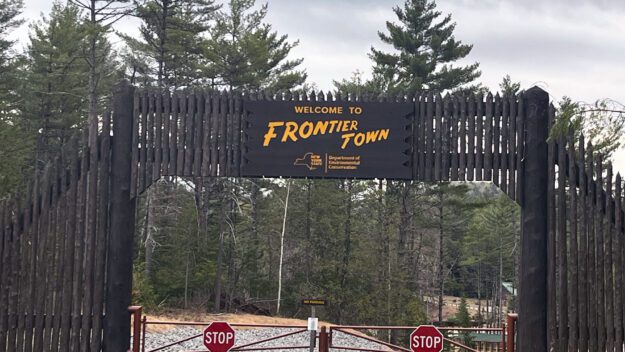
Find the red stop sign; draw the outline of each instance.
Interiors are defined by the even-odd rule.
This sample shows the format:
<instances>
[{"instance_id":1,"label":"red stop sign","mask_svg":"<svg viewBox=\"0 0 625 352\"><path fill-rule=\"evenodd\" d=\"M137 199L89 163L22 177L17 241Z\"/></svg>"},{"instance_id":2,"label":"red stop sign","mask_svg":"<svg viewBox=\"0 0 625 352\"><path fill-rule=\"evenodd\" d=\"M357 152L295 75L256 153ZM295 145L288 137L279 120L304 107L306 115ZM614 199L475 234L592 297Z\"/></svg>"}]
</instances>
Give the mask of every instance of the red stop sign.
<instances>
[{"instance_id":1,"label":"red stop sign","mask_svg":"<svg viewBox=\"0 0 625 352\"><path fill-rule=\"evenodd\" d=\"M421 325L412 332L410 336L410 345L411 351L416 352L441 352L443 349L443 336L439 330L435 326L429 325Z\"/></svg>"},{"instance_id":2,"label":"red stop sign","mask_svg":"<svg viewBox=\"0 0 625 352\"><path fill-rule=\"evenodd\" d=\"M203 339L204 344L207 349L212 352L227 352L234 346L235 340L235 332L227 322L213 322L204 330Z\"/></svg>"}]
</instances>

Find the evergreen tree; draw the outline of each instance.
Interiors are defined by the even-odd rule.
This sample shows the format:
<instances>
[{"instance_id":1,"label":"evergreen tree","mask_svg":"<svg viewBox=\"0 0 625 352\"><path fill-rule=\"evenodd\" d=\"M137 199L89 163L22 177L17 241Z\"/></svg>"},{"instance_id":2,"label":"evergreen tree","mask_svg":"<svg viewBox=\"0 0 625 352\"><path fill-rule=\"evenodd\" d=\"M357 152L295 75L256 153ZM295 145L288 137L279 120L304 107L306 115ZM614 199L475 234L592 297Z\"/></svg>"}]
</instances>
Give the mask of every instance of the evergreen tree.
<instances>
[{"instance_id":1,"label":"evergreen tree","mask_svg":"<svg viewBox=\"0 0 625 352\"><path fill-rule=\"evenodd\" d=\"M0 198L20 184L23 180L23 176L27 170L32 142L23 126L18 119L18 103L19 99L16 89L20 83L19 67L21 63L21 57L12 50L14 42L6 38L10 32L23 22L18 18L23 6L23 1L0 0L0 161L2 165L0 169Z\"/></svg>"},{"instance_id":2,"label":"evergreen tree","mask_svg":"<svg viewBox=\"0 0 625 352\"><path fill-rule=\"evenodd\" d=\"M503 79L502 81L499 85L499 87L501 91L504 96L509 95L515 95L520 91L521 85L519 82L515 82L511 79L510 75L506 75Z\"/></svg>"},{"instance_id":3,"label":"evergreen tree","mask_svg":"<svg viewBox=\"0 0 625 352\"><path fill-rule=\"evenodd\" d=\"M213 86L225 87L229 90L238 89L252 90L267 89L274 91L292 89L303 84L306 78L306 73L302 70L298 70L298 66L302 63L303 59L287 60L289 53L298 43L289 43L287 35L279 35L270 24L264 22L269 7L266 3L254 11L255 0L230 0L226 11L220 11L216 19L216 25L210 32L210 38L205 42L204 53L207 61L205 70L205 74L212 79Z\"/></svg>"},{"instance_id":4,"label":"evergreen tree","mask_svg":"<svg viewBox=\"0 0 625 352\"><path fill-rule=\"evenodd\" d=\"M31 25L30 43L27 48L26 78L21 88L21 111L32 133L37 135L36 151L39 168L52 156L58 153L60 147L68 141L73 131L84 126L86 105L84 95L88 90L88 68L84 59L85 35L80 10L72 4L65 5L55 2L48 18Z\"/></svg>"},{"instance_id":5,"label":"evergreen tree","mask_svg":"<svg viewBox=\"0 0 625 352\"><path fill-rule=\"evenodd\" d=\"M213 0L147 0L137 6L135 10L136 14L142 21L139 39L126 35L122 35L130 50L126 51L126 69L132 73L132 78L138 72L145 72L146 76L140 79L139 83L153 82L159 88L175 89L201 83L202 79L200 68L202 34L208 30L215 11L219 8ZM146 57L150 61L145 65Z\"/></svg>"},{"instance_id":6,"label":"evergreen tree","mask_svg":"<svg viewBox=\"0 0 625 352\"><path fill-rule=\"evenodd\" d=\"M464 58L470 53L472 46L464 44L453 36L455 25L451 19L451 14L439 19L441 12L436 10L436 3L432 0L406 0L403 7L395 7L394 11L400 23L386 22L387 33L379 32L378 34L383 43L390 45L394 48L396 52L386 52L372 48L370 56L374 63L374 73L384 78L387 92L413 92L421 90L440 91L464 88L480 76L477 63L466 66L452 65L455 61Z\"/></svg>"},{"instance_id":7,"label":"evergreen tree","mask_svg":"<svg viewBox=\"0 0 625 352\"><path fill-rule=\"evenodd\" d=\"M129 13L130 6L126 5L130 0L89 0L85 1L77 0L67 0L80 8L86 10L87 14L84 24L87 35L86 36L87 53L85 57L89 70L88 75L89 79L88 102L88 122L91 128L97 128L100 103L99 101L102 97L100 93L104 90L106 97L111 90L111 77L119 78L120 76L116 75L117 67L110 61L111 57L110 53L111 49L106 37L112 25L120 19ZM98 136L92 135L88 145L94 145Z\"/></svg>"}]
</instances>

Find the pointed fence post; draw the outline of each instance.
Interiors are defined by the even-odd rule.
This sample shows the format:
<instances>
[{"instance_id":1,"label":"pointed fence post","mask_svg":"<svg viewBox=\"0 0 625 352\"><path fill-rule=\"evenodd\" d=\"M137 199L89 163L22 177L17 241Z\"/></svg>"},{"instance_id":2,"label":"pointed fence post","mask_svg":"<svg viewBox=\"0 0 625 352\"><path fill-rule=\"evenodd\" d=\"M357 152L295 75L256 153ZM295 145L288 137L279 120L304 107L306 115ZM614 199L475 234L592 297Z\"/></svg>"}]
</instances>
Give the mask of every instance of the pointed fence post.
<instances>
[{"instance_id":1,"label":"pointed fence post","mask_svg":"<svg viewBox=\"0 0 625 352\"><path fill-rule=\"evenodd\" d=\"M534 86L524 94L524 103L526 116L525 131L526 140L522 180L523 184L523 192L521 200L522 210L521 261L519 296L518 345L519 351L528 352L548 352L547 324L548 320L547 313L548 294L547 285L548 268L547 264L548 226L548 147L547 143L548 133L548 117L549 97L546 91Z\"/></svg>"},{"instance_id":2,"label":"pointed fence post","mask_svg":"<svg viewBox=\"0 0 625 352\"><path fill-rule=\"evenodd\" d=\"M132 135L133 119L133 99L134 89L126 79L115 85L113 99L113 131L111 177L110 214L110 229L107 244L107 254L106 309L104 339L104 351L128 351L130 344L130 315L128 311L131 301L132 279L132 265L133 243L135 228L135 211L136 201L130 194L131 176Z\"/></svg>"}]
</instances>

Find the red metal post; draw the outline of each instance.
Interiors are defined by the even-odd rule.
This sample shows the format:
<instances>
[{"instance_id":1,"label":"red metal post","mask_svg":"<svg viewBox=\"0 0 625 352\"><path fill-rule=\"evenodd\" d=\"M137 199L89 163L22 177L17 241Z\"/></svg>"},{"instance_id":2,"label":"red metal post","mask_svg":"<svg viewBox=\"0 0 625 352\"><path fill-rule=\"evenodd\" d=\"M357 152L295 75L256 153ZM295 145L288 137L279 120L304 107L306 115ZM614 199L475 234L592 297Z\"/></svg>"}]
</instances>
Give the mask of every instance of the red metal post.
<instances>
[{"instance_id":1,"label":"red metal post","mask_svg":"<svg viewBox=\"0 0 625 352\"><path fill-rule=\"evenodd\" d=\"M140 352L140 348L141 324L142 306L130 306L128 309L133 317L133 331L131 351L134 352Z\"/></svg>"},{"instance_id":2,"label":"red metal post","mask_svg":"<svg viewBox=\"0 0 625 352\"><path fill-rule=\"evenodd\" d=\"M141 342L142 347L141 351L144 352L145 352L145 342L147 327L147 316L144 316L142 320L142 344Z\"/></svg>"},{"instance_id":3,"label":"red metal post","mask_svg":"<svg viewBox=\"0 0 625 352\"><path fill-rule=\"evenodd\" d=\"M329 352L328 333L326 329L326 326L322 326L319 335L319 352Z\"/></svg>"},{"instance_id":4,"label":"red metal post","mask_svg":"<svg viewBox=\"0 0 625 352\"><path fill-rule=\"evenodd\" d=\"M516 314L508 314L507 317L507 347L506 351L509 352L515 352L515 342L516 326L516 322L518 319L518 315Z\"/></svg>"},{"instance_id":5,"label":"red metal post","mask_svg":"<svg viewBox=\"0 0 625 352\"><path fill-rule=\"evenodd\" d=\"M504 324L501 328L501 337L500 350L504 351L502 352L507 352L506 337L506 330L508 325Z\"/></svg>"}]
</instances>

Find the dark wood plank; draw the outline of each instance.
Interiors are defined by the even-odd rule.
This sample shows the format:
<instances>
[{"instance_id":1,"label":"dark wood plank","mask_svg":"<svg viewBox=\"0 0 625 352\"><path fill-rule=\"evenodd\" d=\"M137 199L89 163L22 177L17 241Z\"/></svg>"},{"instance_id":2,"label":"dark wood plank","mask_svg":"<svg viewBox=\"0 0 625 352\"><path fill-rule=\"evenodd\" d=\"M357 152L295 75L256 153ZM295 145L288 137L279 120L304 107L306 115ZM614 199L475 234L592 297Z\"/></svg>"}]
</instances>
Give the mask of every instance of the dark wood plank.
<instances>
[{"instance_id":1,"label":"dark wood plank","mask_svg":"<svg viewBox=\"0 0 625 352\"><path fill-rule=\"evenodd\" d=\"M450 129L451 109L451 99L448 93L443 100L443 113L442 150L442 181L449 181L450 165L450 151L451 133Z\"/></svg>"},{"instance_id":2,"label":"dark wood plank","mask_svg":"<svg viewBox=\"0 0 625 352\"><path fill-rule=\"evenodd\" d=\"M484 180L489 181L494 181L493 176L493 123L494 103L492 94L488 93L486 97L485 103L484 142L484 148L485 152L484 159Z\"/></svg>"},{"instance_id":3,"label":"dark wood plank","mask_svg":"<svg viewBox=\"0 0 625 352\"><path fill-rule=\"evenodd\" d=\"M211 118L212 114L212 94L208 91L204 91L204 98L205 104L204 109L202 129L203 130L202 149L201 176L206 177L210 175L210 160L211 126L212 122Z\"/></svg>"},{"instance_id":4,"label":"dark wood plank","mask_svg":"<svg viewBox=\"0 0 625 352\"><path fill-rule=\"evenodd\" d=\"M459 136L459 174L458 176L460 181L466 181L467 153L467 98L462 95L458 98L459 100L460 113L459 118L459 130L458 128Z\"/></svg>"},{"instance_id":5,"label":"dark wood plank","mask_svg":"<svg viewBox=\"0 0 625 352\"><path fill-rule=\"evenodd\" d=\"M228 112L226 116L226 126L227 130L226 135L226 140L227 158L226 163L227 165L225 170L227 176L232 176L233 173L234 157L234 96L233 98L234 93L228 93Z\"/></svg>"},{"instance_id":6,"label":"dark wood plank","mask_svg":"<svg viewBox=\"0 0 625 352\"><path fill-rule=\"evenodd\" d=\"M77 213L81 210L77 209L78 187L78 176L79 172L78 155L78 146L77 141L73 145L70 157L70 167L69 186L67 198L67 220L65 248L63 287L63 295L67 298L63 300L63 305L61 313L61 324L60 349L65 352L70 350L70 343L72 314L72 300L73 294L72 290L75 259L76 225Z\"/></svg>"},{"instance_id":7,"label":"dark wood plank","mask_svg":"<svg viewBox=\"0 0 625 352\"><path fill-rule=\"evenodd\" d=\"M506 95L502 99L502 108L501 127L500 131L501 135L500 150L501 150L500 159L500 187L503 192L509 195L508 190L508 158L504 156L507 155L508 151L509 143L509 132L510 108L509 99Z\"/></svg>"},{"instance_id":8,"label":"dark wood plank","mask_svg":"<svg viewBox=\"0 0 625 352\"><path fill-rule=\"evenodd\" d=\"M550 140L548 144L548 163L549 167L548 174L548 225L549 229L548 248L548 328L549 344L550 350L556 350L556 345L558 333L557 328L557 310L556 289L557 285L556 276L557 265L556 258L556 197L555 186L556 180L555 167L557 151L554 140ZM553 116L553 111L550 106L549 115L549 126L552 126Z\"/></svg>"},{"instance_id":9,"label":"dark wood plank","mask_svg":"<svg viewBox=\"0 0 625 352\"><path fill-rule=\"evenodd\" d=\"M509 117L508 122L509 126L508 143L508 151L509 155L508 168L508 193L511 199L516 199L516 149L517 143L516 139L517 135L516 131L517 123L517 113L516 109L517 107L516 96L512 95L509 98Z\"/></svg>"},{"instance_id":10,"label":"dark wood plank","mask_svg":"<svg viewBox=\"0 0 625 352\"><path fill-rule=\"evenodd\" d=\"M570 276L568 283L569 300L568 305L569 322L568 327L569 329L568 334L569 338L568 345L568 350L577 351L578 347L578 333L579 327L578 310L579 302L578 287L579 283L578 274L578 228L577 195L578 191L577 168L574 140L573 134L570 133L567 140L568 146L568 153L567 158L569 162L568 175L569 207L568 220L570 231L569 242L570 240L570 254L569 258Z\"/></svg>"},{"instance_id":11,"label":"dark wood plank","mask_svg":"<svg viewBox=\"0 0 625 352\"><path fill-rule=\"evenodd\" d=\"M203 143L202 139L203 135L204 117L205 100L204 99L204 92L198 89L195 93L196 106L195 119L194 125L195 125L194 147L193 166L193 170L192 172L193 176L197 177L201 176L202 156L202 149Z\"/></svg>"},{"instance_id":12,"label":"dark wood plank","mask_svg":"<svg viewBox=\"0 0 625 352\"><path fill-rule=\"evenodd\" d=\"M192 176L192 167L194 151L195 139L195 119L196 97L193 92L189 92L188 94L186 118L185 147L184 160L184 176Z\"/></svg>"},{"instance_id":13,"label":"dark wood plank","mask_svg":"<svg viewBox=\"0 0 625 352\"><path fill-rule=\"evenodd\" d=\"M48 351L50 344L50 319L45 319L45 316L49 314L50 305L49 300L49 294L51 269L48 263L50 263L50 255L53 238L50 223L52 222L51 217L52 212L50 208L51 198L52 179L54 174L53 164L50 162L46 168L42 190L43 194L43 201L41 213L41 223L40 227L41 241L39 260L41 260L41 269L39 273L39 285L38 289L39 293L39 297L37 297L38 311L37 315L40 315L35 337L35 350L42 351ZM83 138L84 144L87 144L87 138Z\"/></svg>"},{"instance_id":14,"label":"dark wood plank","mask_svg":"<svg viewBox=\"0 0 625 352\"><path fill-rule=\"evenodd\" d=\"M567 352L568 336L568 265L567 242L567 232L566 185L566 139L562 137L558 139L557 147L558 153L558 173L557 178L558 182L557 193L557 218L556 243L558 255L558 299L557 297L559 311L558 312L558 351Z\"/></svg>"},{"instance_id":15,"label":"dark wood plank","mask_svg":"<svg viewBox=\"0 0 625 352\"><path fill-rule=\"evenodd\" d=\"M139 94L139 90L136 90L134 94L133 106L133 114L135 118L133 119L132 144L132 154L131 177L131 196L134 197L138 194L138 190L139 164L140 159L139 152L140 140L139 135L140 131L140 127L139 123L140 119L141 103L142 99L141 99Z\"/></svg>"},{"instance_id":16,"label":"dark wood plank","mask_svg":"<svg viewBox=\"0 0 625 352\"><path fill-rule=\"evenodd\" d=\"M178 93L179 115L178 122L179 120L178 133L177 143L176 174L178 176L184 176L185 158L185 150L187 134L187 93L183 91Z\"/></svg>"},{"instance_id":17,"label":"dark wood plank","mask_svg":"<svg viewBox=\"0 0 625 352\"><path fill-rule=\"evenodd\" d=\"M148 101L149 93L147 90L143 90L141 96L141 118L140 127L141 131L140 140L140 164L138 172L139 181L138 184L138 194L142 193L146 189L147 185L147 161L148 139L148 120L149 108Z\"/></svg>"},{"instance_id":18,"label":"dark wood plank","mask_svg":"<svg viewBox=\"0 0 625 352\"><path fill-rule=\"evenodd\" d=\"M159 179L161 175L162 159L163 128L163 94L161 90L156 94L154 106L155 110L154 115L154 139L152 152L154 156L153 166L152 171L152 176L151 183L153 183Z\"/></svg>"},{"instance_id":19,"label":"dark wood plank","mask_svg":"<svg viewBox=\"0 0 625 352\"><path fill-rule=\"evenodd\" d=\"M32 256L32 239L31 226L32 196L32 186L29 182L22 211L23 216L22 227L20 238L20 279L18 313L17 340L16 351L24 351L26 328L27 321L32 314L30 310L31 294L30 287L32 272L30 265L30 259ZM2 231L1 227L0 223L0 231Z\"/></svg>"},{"instance_id":20,"label":"dark wood plank","mask_svg":"<svg viewBox=\"0 0 625 352\"><path fill-rule=\"evenodd\" d=\"M227 122L226 120L228 112L228 97L226 92L223 92L220 96L220 109L218 117L219 127L219 137L218 141L219 147L218 146L219 167L218 176L226 176L227 160Z\"/></svg>"},{"instance_id":21,"label":"dark wood plank","mask_svg":"<svg viewBox=\"0 0 625 352\"><path fill-rule=\"evenodd\" d=\"M613 212L612 181L613 173L611 164L607 164L607 169L605 183L605 216L606 220L605 229L605 247L604 251L605 259L604 265L605 289L605 308L606 328L607 332L606 337L606 349L609 351L614 351L615 334L614 329L614 310L613 269L613 262L612 251L613 243L612 239L613 233L613 227L612 218Z\"/></svg>"},{"instance_id":22,"label":"dark wood plank","mask_svg":"<svg viewBox=\"0 0 625 352\"><path fill-rule=\"evenodd\" d=\"M39 222L41 206L41 197L39 176L34 178L31 196L32 200L32 217L30 230L31 234L30 238L31 240L30 272L29 295L29 299L28 316L26 321L24 351L29 351L33 350L33 338L35 325L36 305L38 294L37 286L38 282L39 264L37 260L39 252L40 241L39 230ZM72 141L77 143L77 138ZM77 148L72 149L77 151Z\"/></svg>"},{"instance_id":23,"label":"dark wood plank","mask_svg":"<svg viewBox=\"0 0 625 352\"><path fill-rule=\"evenodd\" d=\"M589 255L588 250L588 239L589 235L588 218L589 214L588 193L587 169L585 145L584 136L582 135L579 141L579 172L580 206L581 214L580 218L579 263L579 343L580 351L588 351L588 341L589 337L588 324L589 320L588 299L589 280L588 273L588 259Z\"/></svg>"},{"instance_id":24,"label":"dark wood plank","mask_svg":"<svg viewBox=\"0 0 625 352\"><path fill-rule=\"evenodd\" d=\"M483 154L484 148L484 97L480 92L476 99L476 154L477 152L476 161L476 181L483 181L484 165L484 158Z\"/></svg>"},{"instance_id":25,"label":"dark wood plank","mask_svg":"<svg viewBox=\"0 0 625 352\"><path fill-rule=\"evenodd\" d=\"M605 263L604 236L604 221L603 208L604 204L603 199L603 157L599 153L596 158L595 183L596 191L595 195L596 209L595 215L596 229L595 235L596 239L596 273L597 299L597 308L598 350L604 351L606 347L606 322L605 299L605 282L604 267Z\"/></svg>"},{"instance_id":26,"label":"dark wood plank","mask_svg":"<svg viewBox=\"0 0 625 352\"><path fill-rule=\"evenodd\" d=\"M50 184L46 191L50 193L48 202L46 230L48 239L46 243L45 253L43 257L47 267L46 274L44 279L45 283L45 307L44 309L45 315L43 351L47 352L51 350L51 342L53 330L54 300L54 289L56 280L54 262L56 241L57 237L56 228L56 218L55 214L57 198L57 186L56 177L58 164L55 159L52 163L50 175ZM85 138L85 145L88 145L88 138Z\"/></svg>"},{"instance_id":27,"label":"dark wood plank","mask_svg":"<svg viewBox=\"0 0 625 352\"><path fill-rule=\"evenodd\" d=\"M243 146L242 141L242 119L243 121L242 99L241 95L237 93L234 98L235 99L234 106L234 146L233 144L234 152L234 165L233 163L234 169L231 175L236 177L240 176L241 160L241 150Z\"/></svg>"},{"instance_id":28,"label":"dark wood plank","mask_svg":"<svg viewBox=\"0 0 625 352\"><path fill-rule=\"evenodd\" d=\"M426 130L425 143L426 150L425 148L425 181L432 181L434 163L433 158L433 151L434 135L433 131L434 115L434 107L433 96L430 92L427 97L426 107L425 126Z\"/></svg>"},{"instance_id":29,"label":"dark wood plank","mask_svg":"<svg viewBox=\"0 0 625 352\"><path fill-rule=\"evenodd\" d=\"M170 155L169 160L169 176L175 176L177 172L178 168L178 151L179 149L178 142L180 119L180 106L179 108L180 99L179 92L174 92L171 98L171 111L170 138L169 151Z\"/></svg>"},{"instance_id":30,"label":"dark wood plank","mask_svg":"<svg viewBox=\"0 0 625 352\"><path fill-rule=\"evenodd\" d=\"M597 351L598 341L598 337L597 320L598 316L597 307L598 299L597 295L598 289L596 283L596 266L595 255L596 251L595 224L595 215L596 211L595 202L596 185L594 181L594 161L593 148L590 142L587 147L588 154L587 163L587 179L589 191L588 196L589 210L588 239L588 279L589 283L588 300L589 304L588 307L589 347L589 351Z\"/></svg>"},{"instance_id":31,"label":"dark wood plank","mask_svg":"<svg viewBox=\"0 0 625 352\"><path fill-rule=\"evenodd\" d=\"M451 123L451 174L450 181L458 181L458 169L459 165L458 148L458 129L459 115L460 113L458 99L455 95L452 98L453 113L450 121Z\"/></svg>"},{"instance_id":32,"label":"dark wood plank","mask_svg":"<svg viewBox=\"0 0 625 352\"><path fill-rule=\"evenodd\" d=\"M157 92L154 90L150 90L148 96L148 105L147 126L146 161L146 171L145 190L153 183L153 172L155 141L155 120L156 108L155 104Z\"/></svg>"},{"instance_id":33,"label":"dark wood plank","mask_svg":"<svg viewBox=\"0 0 625 352\"><path fill-rule=\"evenodd\" d=\"M94 258L96 251L95 247L96 243L98 207L97 199L98 191L98 147L94 144L89 150L89 165L88 172L82 175L87 176L87 211L85 221L86 226L84 240L84 266L83 273L84 277L82 311L83 316L90 317L93 311ZM152 182L153 163L152 163L154 144L154 132L155 96L154 92L150 92L148 99L147 138L146 169L145 187L149 187ZM82 320L81 333L81 350L87 350L90 344L91 320L87 318ZM97 134L97 130L92 130L89 134Z\"/></svg>"},{"instance_id":34,"label":"dark wood plank","mask_svg":"<svg viewBox=\"0 0 625 352\"><path fill-rule=\"evenodd\" d=\"M467 151L467 181L473 181L475 177L475 143L476 145L475 136L475 119L476 101L475 96L472 92L469 97L467 109Z\"/></svg>"},{"instance_id":35,"label":"dark wood plank","mask_svg":"<svg viewBox=\"0 0 625 352\"><path fill-rule=\"evenodd\" d=\"M4 283L5 287L5 301L8 307L1 319L5 321L5 331L7 331L6 352L14 352L16 348L16 302L18 293L17 290L18 281L17 283L18 270L17 261L19 254L17 251L17 247L19 232L18 214L20 207L20 203L19 194L15 194L10 209L11 215L9 219L10 227L7 233L8 241L6 249L7 258L6 262L7 266L3 269L6 271L6 278Z\"/></svg>"},{"instance_id":36,"label":"dark wood plank","mask_svg":"<svg viewBox=\"0 0 625 352\"><path fill-rule=\"evenodd\" d=\"M492 179L494 184L498 186L500 185L501 165L500 150L501 132L502 111L501 98L499 94L496 94L494 101L493 130L493 172Z\"/></svg>"},{"instance_id":37,"label":"dark wood plank","mask_svg":"<svg viewBox=\"0 0 625 352\"><path fill-rule=\"evenodd\" d=\"M210 151L211 169L210 174L214 177L218 176L218 167L219 161L218 144L220 120L219 118L220 112L220 103L221 101L219 92L213 92L212 99L212 112L211 117L212 121L211 130L211 140Z\"/></svg>"},{"instance_id":38,"label":"dark wood plank","mask_svg":"<svg viewBox=\"0 0 625 352\"><path fill-rule=\"evenodd\" d=\"M73 299L72 306L72 326L70 346L71 351L80 351L80 340L86 337L81 336L82 316L82 308L84 279L83 275L84 271L83 263L85 254L85 242L87 234L85 230L86 219L87 183L87 165L88 159L83 149L80 158L80 176L78 185L77 212L75 241L74 258L74 266L72 295ZM140 171L139 175L144 175L144 171ZM138 188L139 193L142 188Z\"/></svg>"},{"instance_id":39,"label":"dark wood plank","mask_svg":"<svg viewBox=\"0 0 625 352\"><path fill-rule=\"evenodd\" d=\"M434 170L433 180L438 181L442 180L442 155L443 133L442 123L443 117L442 98L440 94L437 94L435 98L435 130L434 147L435 151Z\"/></svg>"},{"instance_id":40,"label":"dark wood plank","mask_svg":"<svg viewBox=\"0 0 625 352\"><path fill-rule=\"evenodd\" d=\"M520 93L518 97L517 119L516 121L517 125L516 134L517 134L516 138L517 142L516 151L517 155L516 160L517 179L516 186L516 200L518 204L522 205L522 201L521 196L523 193L521 175L523 175L524 159L525 148L524 144L525 142L524 138L525 134L524 132L525 126L524 122L525 118L524 103L524 94Z\"/></svg>"},{"instance_id":41,"label":"dark wood plank","mask_svg":"<svg viewBox=\"0 0 625 352\"><path fill-rule=\"evenodd\" d=\"M97 199L99 211L97 217L97 221L94 258L94 274L93 307L91 321L92 331L90 349L92 351L100 351L101 347L103 328L104 299L105 281L105 272L107 240L107 234L109 230L108 221L109 223L108 211L110 188L110 172L111 150L110 131L111 127L110 120L110 112L106 111L104 115L103 122L103 131L101 141L101 156L98 168L98 191L99 195ZM159 174L161 170L159 166L158 170Z\"/></svg>"},{"instance_id":42,"label":"dark wood plank","mask_svg":"<svg viewBox=\"0 0 625 352\"><path fill-rule=\"evenodd\" d=\"M624 287L623 278L623 252L622 211L622 179L620 173L617 173L615 184L615 196L614 194L615 203L614 218L615 218L613 250L614 266L615 296L614 309L615 321L615 352L623 352L624 339L623 324L623 291Z\"/></svg>"},{"instance_id":43,"label":"dark wood plank","mask_svg":"<svg viewBox=\"0 0 625 352\"><path fill-rule=\"evenodd\" d=\"M65 232L65 228L67 216L67 211L66 207L67 201L67 191L65 165L61 162L59 162L57 179L61 181L58 188L59 195L55 203L56 231L55 241L56 243L53 249L55 253L55 257L52 264L55 269L53 285L54 298L53 309L53 321L51 351L55 352L59 351L60 332L61 324L61 317L63 298L63 281L64 275L63 264L63 260L66 254L64 253L66 239ZM95 128L97 134L97 126ZM92 139L97 140L97 137Z\"/></svg>"},{"instance_id":44,"label":"dark wood plank","mask_svg":"<svg viewBox=\"0 0 625 352\"><path fill-rule=\"evenodd\" d=\"M171 126L172 122L171 113L171 96L169 90L165 90L163 94L162 102L163 106L162 121L162 127L161 162L161 170L160 175L168 175L169 173L171 136Z\"/></svg>"}]
</instances>

